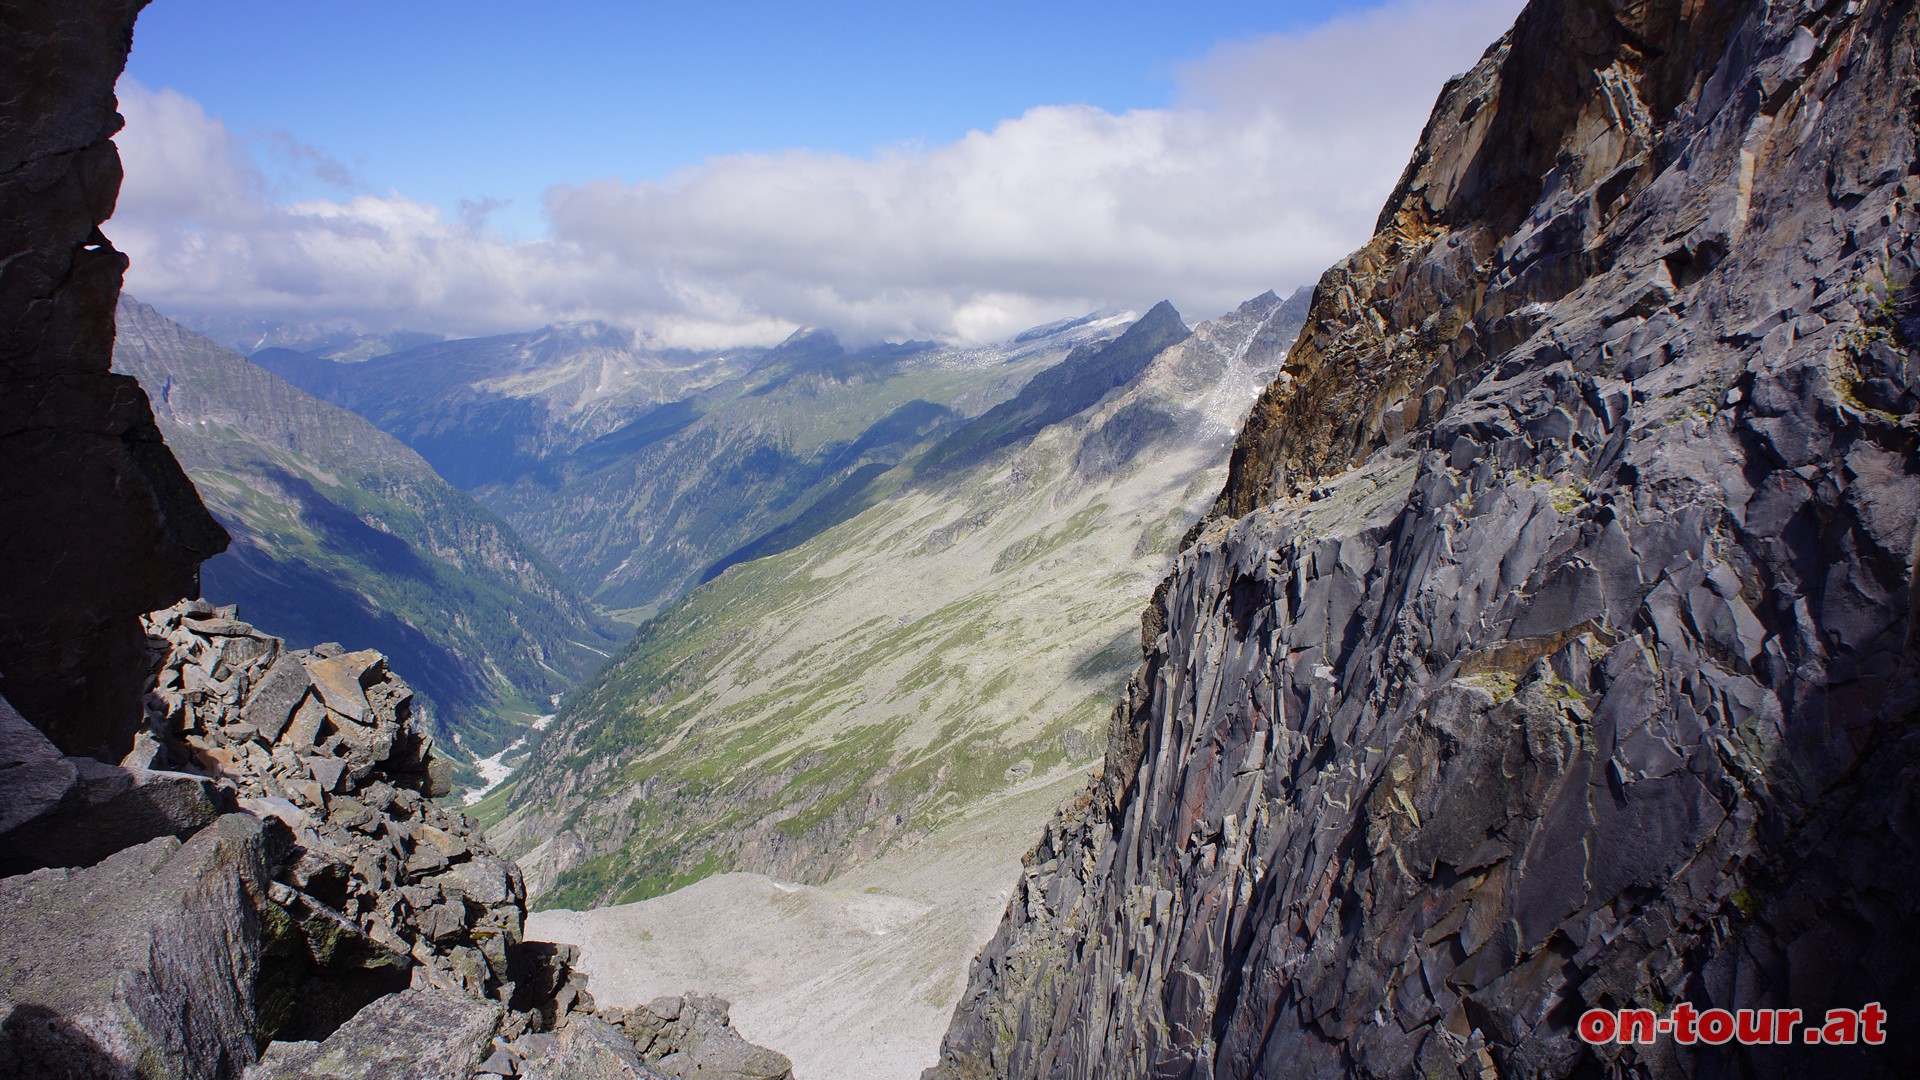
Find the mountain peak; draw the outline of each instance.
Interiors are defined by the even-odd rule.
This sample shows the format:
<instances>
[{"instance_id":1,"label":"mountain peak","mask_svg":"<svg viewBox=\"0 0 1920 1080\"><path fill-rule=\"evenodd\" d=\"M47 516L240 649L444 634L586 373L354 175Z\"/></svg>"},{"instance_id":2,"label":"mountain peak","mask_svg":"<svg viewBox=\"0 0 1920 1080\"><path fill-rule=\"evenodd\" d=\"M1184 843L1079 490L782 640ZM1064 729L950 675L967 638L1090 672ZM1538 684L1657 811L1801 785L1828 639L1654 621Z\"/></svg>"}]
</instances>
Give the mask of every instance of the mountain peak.
<instances>
[{"instance_id":1,"label":"mountain peak","mask_svg":"<svg viewBox=\"0 0 1920 1080\"><path fill-rule=\"evenodd\" d=\"M802 327L767 352L753 370L758 371L779 367L791 373L814 365L830 363L844 357L847 351L833 331L814 327Z\"/></svg>"},{"instance_id":2,"label":"mountain peak","mask_svg":"<svg viewBox=\"0 0 1920 1080\"><path fill-rule=\"evenodd\" d=\"M1151 331L1156 331L1177 325L1183 330L1188 329L1179 313L1169 300L1162 300L1156 304L1129 329L1129 335L1144 327Z\"/></svg>"},{"instance_id":3,"label":"mountain peak","mask_svg":"<svg viewBox=\"0 0 1920 1080\"><path fill-rule=\"evenodd\" d=\"M1165 342L1153 351L1188 335L1192 332L1170 301L1161 300L1130 326L1116 341L1116 346L1123 343L1134 345L1147 341Z\"/></svg>"},{"instance_id":4,"label":"mountain peak","mask_svg":"<svg viewBox=\"0 0 1920 1080\"><path fill-rule=\"evenodd\" d=\"M806 350L811 351L830 349L844 351L839 339L833 331L823 328L803 325L774 347L774 352Z\"/></svg>"},{"instance_id":5,"label":"mountain peak","mask_svg":"<svg viewBox=\"0 0 1920 1080\"><path fill-rule=\"evenodd\" d=\"M532 335L533 339L569 343L612 343L624 347L632 345L635 337L632 330L595 319L550 323Z\"/></svg>"}]
</instances>

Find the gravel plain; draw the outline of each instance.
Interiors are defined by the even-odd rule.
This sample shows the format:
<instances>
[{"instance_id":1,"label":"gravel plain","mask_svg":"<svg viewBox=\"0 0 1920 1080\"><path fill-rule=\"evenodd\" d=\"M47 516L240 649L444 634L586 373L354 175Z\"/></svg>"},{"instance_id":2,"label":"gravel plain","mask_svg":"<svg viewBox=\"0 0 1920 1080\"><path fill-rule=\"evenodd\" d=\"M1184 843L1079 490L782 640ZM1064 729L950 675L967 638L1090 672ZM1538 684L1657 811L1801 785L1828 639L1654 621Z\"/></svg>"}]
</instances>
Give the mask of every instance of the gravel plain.
<instances>
[{"instance_id":1,"label":"gravel plain","mask_svg":"<svg viewBox=\"0 0 1920 1080\"><path fill-rule=\"evenodd\" d=\"M583 912L547 909L529 917L528 937L578 943L594 996L600 1004L626 1006L690 990L721 995L733 1003L733 1022L745 1037L791 1057L797 1080L910 1080L933 1064L973 957L992 935L1020 872L1020 862L1052 809L1080 789L1093 763L1035 777L928 836L819 886L784 883L760 874L725 873L651 900Z\"/></svg>"}]
</instances>

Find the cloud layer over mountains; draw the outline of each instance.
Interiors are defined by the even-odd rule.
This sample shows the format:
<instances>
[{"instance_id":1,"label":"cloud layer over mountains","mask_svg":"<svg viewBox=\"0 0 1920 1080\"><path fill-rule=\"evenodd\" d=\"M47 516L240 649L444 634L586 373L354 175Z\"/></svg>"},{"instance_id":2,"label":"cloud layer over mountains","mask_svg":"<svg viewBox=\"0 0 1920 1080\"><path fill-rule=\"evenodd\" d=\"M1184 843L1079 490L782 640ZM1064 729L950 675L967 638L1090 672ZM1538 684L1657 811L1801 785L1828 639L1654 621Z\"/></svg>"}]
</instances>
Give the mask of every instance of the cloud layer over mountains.
<instances>
[{"instance_id":1,"label":"cloud layer over mountains","mask_svg":"<svg viewBox=\"0 0 1920 1080\"><path fill-rule=\"evenodd\" d=\"M120 87L126 181L109 234L134 260L127 287L168 312L348 323L369 331L412 328L468 335L588 317L639 326L665 345L718 346L775 340L799 324L826 325L851 338L990 340L1037 323L1113 303L1143 307L1165 296L1193 318L1214 315L1263 290L1303 284L1366 238L1445 77L1469 66L1518 11L1519 0L1401 0L1298 33L1224 45L1181 71L1175 106L1114 114L1088 105L1044 105L944 146L884 148L865 158L803 150L721 156L658 181L593 180L558 184L546 192L550 237L509 243L472 208L456 213L394 193L279 201L241 138L186 96L124 80ZM309 167L337 175L337 165L316 157ZM305 153L283 138L279 153Z\"/></svg>"}]
</instances>

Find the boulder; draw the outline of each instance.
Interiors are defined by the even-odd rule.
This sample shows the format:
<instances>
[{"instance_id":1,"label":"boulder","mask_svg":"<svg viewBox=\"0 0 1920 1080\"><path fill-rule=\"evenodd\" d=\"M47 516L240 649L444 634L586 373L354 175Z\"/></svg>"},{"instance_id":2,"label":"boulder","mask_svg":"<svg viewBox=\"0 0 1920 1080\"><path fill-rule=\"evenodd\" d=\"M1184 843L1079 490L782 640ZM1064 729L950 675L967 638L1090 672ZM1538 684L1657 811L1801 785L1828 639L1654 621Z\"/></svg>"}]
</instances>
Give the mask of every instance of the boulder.
<instances>
[{"instance_id":1,"label":"boulder","mask_svg":"<svg viewBox=\"0 0 1920 1080\"><path fill-rule=\"evenodd\" d=\"M303 664L296 657L286 656L274 663L254 689L242 712L242 718L269 742L277 741L291 722L296 710L302 703L312 682Z\"/></svg>"},{"instance_id":2,"label":"boulder","mask_svg":"<svg viewBox=\"0 0 1920 1080\"><path fill-rule=\"evenodd\" d=\"M323 792L331 792L340 790L340 778L346 770L345 763L333 757L310 756L303 759L308 771Z\"/></svg>"},{"instance_id":3,"label":"boulder","mask_svg":"<svg viewBox=\"0 0 1920 1080\"><path fill-rule=\"evenodd\" d=\"M718 997L691 993L678 998L661 998L633 1009L614 1012L615 1020L646 1063L662 1076L673 1078L727 1080L792 1080L791 1062L783 1055L747 1041L730 1024L730 1002Z\"/></svg>"},{"instance_id":4,"label":"boulder","mask_svg":"<svg viewBox=\"0 0 1920 1080\"><path fill-rule=\"evenodd\" d=\"M308 695L301 700L293 711L289 726L278 737L282 745L301 751L309 750L314 746L320 731L328 716L328 710L316 696Z\"/></svg>"},{"instance_id":5,"label":"boulder","mask_svg":"<svg viewBox=\"0 0 1920 1080\"><path fill-rule=\"evenodd\" d=\"M277 881L271 887L264 963L256 989L260 1037L288 1040L322 1039L374 1000L408 988L413 960L391 942L377 940L339 912Z\"/></svg>"},{"instance_id":6,"label":"boulder","mask_svg":"<svg viewBox=\"0 0 1920 1080\"><path fill-rule=\"evenodd\" d=\"M489 907L509 902L515 895L513 880L507 862L490 854L480 854L426 880L446 892L457 894L474 903Z\"/></svg>"},{"instance_id":7,"label":"boulder","mask_svg":"<svg viewBox=\"0 0 1920 1080\"><path fill-rule=\"evenodd\" d=\"M362 650L325 659L308 661L306 667L315 687L328 707L357 723L367 723L372 717L364 680L372 681L378 668L384 670L384 657L375 650Z\"/></svg>"},{"instance_id":8,"label":"boulder","mask_svg":"<svg viewBox=\"0 0 1920 1080\"><path fill-rule=\"evenodd\" d=\"M259 820L237 813L220 818L185 843L169 837L151 840L83 869L43 869L0 882L0 1076L236 1077L255 1056L255 1018L252 989L263 956L261 931L268 881L268 846Z\"/></svg>"},{"instance_id":9,"label":"boulder","mask_svg":"<svg viewBox=\"0 0 1920 1080\"><path fill-rule=\"evenodd\" d=\"M0 698L0 860L7 858L8 838L17 828L44 816L61 803L78 784L78 770L40 730L26 721L4 698Z\"/></svg>"},{"instance_id":10,"label":"boulder","mask_svg":"<svg viewBox=\"0 0 1920 1080\"><path fill-rule=\"evenodd\" d=\"M245 1074L245 1080L417 1080L470 1077L488 1053L502 1017L500 1004L435 990L408 989L376 1000L322 1040L274 1043Z\"/></svg>"},{"instance_id":11,"label":"boulder","mask_svg":"<svg viewBox=\"0 0 1920 1080\"><path fill-rule=\"evenodd\" d=\"M17 874L42 867L87 867L122 849L165 835L184 840L235 806L231 795L206 776L163 770L123 769L76 757L81 780L70 797L56 811L11 833L0 848L0 873Z\"/></svg>"},{"instance_id":12,"label":"boulder","mask_svg":"<svg viewBox=\"0 0 1920 1080\"><path fill-rule=\"evenodd\" d=\"M231 799L208 777L169 771L112 767L91 758L63 758L51 742L0 699L0 822L0 875L20 874L47 867L89 866L120 850L163 836L185 839L231 807Z\"/></svg>"},{"instance_id":13,"label":"boulder","mask_svg":"<svg viewBox=\"0 0 1920 1080\"><path fill-rule=\"evenodd\" d=\"M550 1042L543 1040L543 1052L518 1062L519 1075L530 1080L650 1080L662 1076L644 1064L633 1043L613 1025L595 1015L573 1018Z\"/></svg>"}]
</instances>

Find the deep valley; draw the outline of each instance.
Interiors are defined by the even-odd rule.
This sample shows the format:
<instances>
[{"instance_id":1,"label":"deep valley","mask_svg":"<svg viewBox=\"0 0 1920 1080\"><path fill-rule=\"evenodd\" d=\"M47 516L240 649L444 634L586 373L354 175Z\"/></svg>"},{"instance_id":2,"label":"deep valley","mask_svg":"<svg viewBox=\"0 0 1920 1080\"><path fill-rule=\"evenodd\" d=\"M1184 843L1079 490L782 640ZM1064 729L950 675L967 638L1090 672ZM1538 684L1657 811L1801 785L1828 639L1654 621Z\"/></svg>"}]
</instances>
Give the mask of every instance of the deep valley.
<instances>
[{"instance_id":1,"label":"deep valley","mask_svg":"<svg viewBox=\"0 0 1920 1080\"><path fill-rule=\"evenodd\" d=\"M330 318L320 302L172 317L122 291L128 260L107 239L122 178L115 93L142 0L1 6L0 179L0 317L0 1076L269 1080L848 1080L1516 1078L1898 1078L1920 1073L1920 629L1920 11L1904 0L1536 1L1441 93L1370 238L1309 285L1186 316L1170 301L1088 311L986 342L926 341L756 317L761 344L691 348L692 330L555 314L543 327L455 334ZM1885 1039L1612 1041L1586 1032L1593 1010L1852 1010L1870 1004L1886 1017ZM673 285L605 275L589 244L529 243L611 293ZM484 237L488 205L465 205L443 244ZM677 192L728 164L711 162L640 193ZM1024 119L1136 122L1086 106ZM828 157L773 158L785 183ZM308 169L321 152L259 136Z\"/></svg>"}]
</instances>

